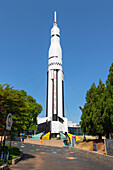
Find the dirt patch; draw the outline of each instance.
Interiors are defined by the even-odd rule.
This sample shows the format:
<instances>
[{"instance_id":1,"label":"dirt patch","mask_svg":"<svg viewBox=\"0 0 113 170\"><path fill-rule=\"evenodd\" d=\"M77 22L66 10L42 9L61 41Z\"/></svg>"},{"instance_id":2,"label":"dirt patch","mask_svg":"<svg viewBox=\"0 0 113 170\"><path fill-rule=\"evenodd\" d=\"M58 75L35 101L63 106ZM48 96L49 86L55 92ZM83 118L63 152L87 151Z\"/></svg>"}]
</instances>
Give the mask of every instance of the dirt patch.
<instances>
[{"instance_id":1,"label":"dirt patch","mask_svg":"<svg viewBox=\"0 0 113 170\"><path fill-rule=\"evenodd\" d=\"M78 146L75 147L89 151L93 151L93 143L95 142L91 141L85 141L87 142L82 142L76 145ZM105 146L103 142L98 142L97 144L96 142L97 149L98 150L93 152L95 152L103 154L105 154Z\"/></svg>"}]
</instances>

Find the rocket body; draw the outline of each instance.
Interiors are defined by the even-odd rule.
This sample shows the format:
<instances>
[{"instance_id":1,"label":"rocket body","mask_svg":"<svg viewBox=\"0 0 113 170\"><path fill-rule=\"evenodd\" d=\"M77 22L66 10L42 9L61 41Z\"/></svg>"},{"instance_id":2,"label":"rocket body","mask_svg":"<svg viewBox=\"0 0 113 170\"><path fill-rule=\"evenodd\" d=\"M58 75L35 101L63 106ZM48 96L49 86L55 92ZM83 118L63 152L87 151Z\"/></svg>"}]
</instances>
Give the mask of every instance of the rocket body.
<instances>
[{"instance_id":1,"label":"rocket body","mask_svg":"<svg viewBox=\"0 0 113 170\"><path fill-rule=\"evenodd\" d=\"M46 132L51 132L51 134L58 134L61 132L66 133L64 132L68 132L67 120L68 119L64 117L64 76L62 68L62 51L60 43L60 31L58 27L57 26L56 17L56 13L55 11L54 23L53 27L51 30L51 42L49 50L48 58L48 62L47 81L47 86L46 105L46 117L44 118L37 118L38 120L38 128L39 132L45 131Z\"/></svg>"},{"instance_id":2,"label":"rocket body","mask_svg":"<svg viewBox=\"0 0 113 170\"><path fill-rule=\"evenodd\" d=\"M64 77L62 67L62 51L60 43L60 32L59 28L58 28L56 23L54 23L54 25L52 29L51 30L51 44L49 49L48 62L47 82L47 93L46 113L46 117L52 117L53 122L54 121L58 121L59 117L61 118L64 117Z\"/></svg>"}]
</instances>

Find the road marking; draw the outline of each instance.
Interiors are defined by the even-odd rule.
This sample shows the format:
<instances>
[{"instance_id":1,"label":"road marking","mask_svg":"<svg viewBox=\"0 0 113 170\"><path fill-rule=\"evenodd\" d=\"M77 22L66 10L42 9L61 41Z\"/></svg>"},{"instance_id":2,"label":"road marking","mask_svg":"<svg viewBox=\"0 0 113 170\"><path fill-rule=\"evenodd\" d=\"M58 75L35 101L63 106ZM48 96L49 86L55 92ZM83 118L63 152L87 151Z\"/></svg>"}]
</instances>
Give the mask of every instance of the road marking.
<instances>
[{"instance_id":1,"label":"road marking","mask_svg":"<svg viewBox=\"0 0 113 170\"><path fill-rule=\"evenodd\" d=\"M53 154L57 154L57 152L52 152Z\"/></svg>"},{"instance_id":2,"label":"road marking","mask_svg":"<svg viewBox=\"0 0 113 170\"><path fill-rule=\"evenodd\" d=\"M68 159L72 160L77 159L77 157L65 157Z\"/></svg>"}]
</instances>

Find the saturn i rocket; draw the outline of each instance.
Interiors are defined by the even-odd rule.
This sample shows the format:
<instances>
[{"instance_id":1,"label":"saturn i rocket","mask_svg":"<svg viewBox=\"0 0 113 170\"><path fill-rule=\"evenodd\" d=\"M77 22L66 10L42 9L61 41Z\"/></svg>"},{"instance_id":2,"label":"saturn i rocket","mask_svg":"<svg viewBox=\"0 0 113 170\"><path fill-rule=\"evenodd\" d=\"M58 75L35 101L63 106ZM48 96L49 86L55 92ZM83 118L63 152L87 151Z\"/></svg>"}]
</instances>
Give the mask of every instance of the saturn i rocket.
<instances>
[{"instance_id":1,"label":"saturn i rocket","mask_svg":"<svg viewBox=\"0 0 113 170\"><path fill-rule=\"evenodd\" d=\"M56 16L56 12L54 12L54 22L53 27L51 30L51 42L49 50L48 61L47 81L46 108L46 117L44 118L39 118L38 116L38 129L41 133L41 131L46 131L46 132L50 131L53 134L57 134L61 132L65 133L66 132L68 131L67 122L67 118L63 117L65 116L64 111L64 74L62 68L62 51L60 43L60 30L57 25Z\"/></svg>"}]
</instances>

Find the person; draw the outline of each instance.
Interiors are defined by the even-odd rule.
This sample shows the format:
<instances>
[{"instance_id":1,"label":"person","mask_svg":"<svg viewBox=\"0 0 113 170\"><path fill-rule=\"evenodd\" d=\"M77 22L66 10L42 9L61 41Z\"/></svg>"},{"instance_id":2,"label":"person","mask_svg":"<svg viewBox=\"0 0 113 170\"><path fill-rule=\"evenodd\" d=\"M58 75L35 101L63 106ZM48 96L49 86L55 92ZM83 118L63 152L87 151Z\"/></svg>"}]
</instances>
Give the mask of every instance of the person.
<instances>
[{"instance_id":1,"label":"person","mask_svg":"<svg viewBox=\"0 0 113 170\"><path fill-rule=\"evenodd\" d=\"M20 137L18 137L18 141L20 141Z\"/></svg>"},{"instance_id":2,"label":"person","mask_svg":"<svg viewBox=\"0 0 113 170\"><path fill-rule=\"evenodd\" d=\"M21 136L21 141L22 143L23 139Z\"/></svg>"}]
</instances>

